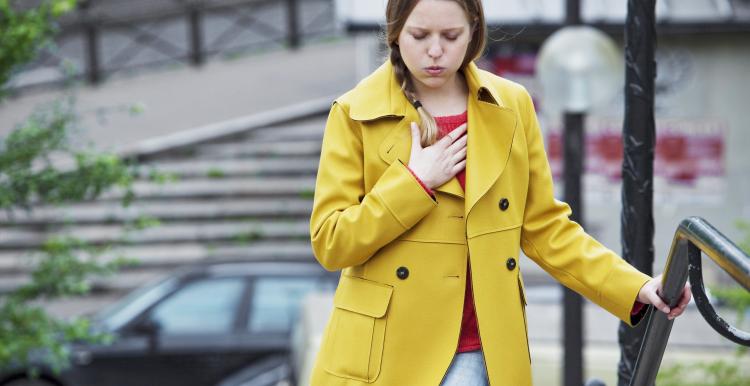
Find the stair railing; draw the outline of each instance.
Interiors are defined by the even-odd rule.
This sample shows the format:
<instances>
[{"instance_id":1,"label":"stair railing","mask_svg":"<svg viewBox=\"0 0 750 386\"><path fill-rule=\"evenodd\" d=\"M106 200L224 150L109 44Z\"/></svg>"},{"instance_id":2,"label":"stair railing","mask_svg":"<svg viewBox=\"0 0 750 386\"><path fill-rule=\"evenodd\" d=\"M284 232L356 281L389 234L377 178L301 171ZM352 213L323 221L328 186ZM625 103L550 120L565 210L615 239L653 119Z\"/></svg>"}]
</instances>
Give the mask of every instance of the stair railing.
<instances>
[{"instance_id":1,"label":"stair railing","mask_svg":"<svg viewBox=\"0 0 750 386\"><path fill-rule=\"evenodd\" d=\"M690 217L681 222L675 234L662 280L663 290L660 295L671 308L677 305L686 282L689 278L694 299L699 311L711 327L724 337L740 345L750 346L750 333L734 327L718 315L705 292L702 273L702 254L706 254L710 258L744 288L750 292L750 257L737 246L702 218ZM635 386L653 385L660 366L674 320L668 320L667 315L661 312L651 312L646 331L636 362L630 385Z\"/></svg>"}]
</instances>

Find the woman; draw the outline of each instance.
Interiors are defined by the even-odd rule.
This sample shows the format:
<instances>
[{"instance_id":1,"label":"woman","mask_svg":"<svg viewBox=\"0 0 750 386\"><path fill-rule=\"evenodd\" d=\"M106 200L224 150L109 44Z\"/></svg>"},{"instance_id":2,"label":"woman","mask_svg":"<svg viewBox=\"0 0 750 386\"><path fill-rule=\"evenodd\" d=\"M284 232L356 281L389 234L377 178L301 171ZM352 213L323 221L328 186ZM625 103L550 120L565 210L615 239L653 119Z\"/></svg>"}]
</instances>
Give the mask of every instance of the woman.
<instances>
[{"instance_id":1,"label":"woman","mask_svg":"<svg viewBox=\"0 0 750 386\"><path fill-rule=\"evenodd\" d=\"M313 250L320 263L329 270L343 270L332 312L312 375L312 386L365 385L531 385L523 283L518 262L520 249L555 278L628 323L635 324L646 313L641 304L651 304L673 317L681 314L690 297L687 287L678 306L670 310L656 294L661 282L640 273L569 220L570 207L553 199L552 180L531 98L523 87L478 69L473 62L483 51L486 27L480 0L389 0L387 7L387 42L391 49L390 59L355 88L334 101L325 131L310 226Z\"/></svg>"}]
</instances>

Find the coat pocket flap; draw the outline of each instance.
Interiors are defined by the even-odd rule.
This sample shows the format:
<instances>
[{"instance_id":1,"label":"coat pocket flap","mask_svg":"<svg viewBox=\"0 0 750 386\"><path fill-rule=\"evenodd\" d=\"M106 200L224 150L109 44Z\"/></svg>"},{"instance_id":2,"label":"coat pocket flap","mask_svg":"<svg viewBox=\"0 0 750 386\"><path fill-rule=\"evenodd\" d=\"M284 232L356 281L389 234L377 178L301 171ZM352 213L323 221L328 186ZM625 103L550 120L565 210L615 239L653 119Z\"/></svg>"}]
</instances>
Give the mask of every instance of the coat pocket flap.
<instances>
[{"instance_id":1,"label":"coat pocket flap","mask_svg":"<svg viewBox=\"0 0 750 386\"><path fill-rule=\"evenodd\" d=\"M389 304L393 290L392 286L355 277L342 275L334 297L334 306L338 308L365 315L377 318L384 317Z\"/></svg>"}]
</instances>

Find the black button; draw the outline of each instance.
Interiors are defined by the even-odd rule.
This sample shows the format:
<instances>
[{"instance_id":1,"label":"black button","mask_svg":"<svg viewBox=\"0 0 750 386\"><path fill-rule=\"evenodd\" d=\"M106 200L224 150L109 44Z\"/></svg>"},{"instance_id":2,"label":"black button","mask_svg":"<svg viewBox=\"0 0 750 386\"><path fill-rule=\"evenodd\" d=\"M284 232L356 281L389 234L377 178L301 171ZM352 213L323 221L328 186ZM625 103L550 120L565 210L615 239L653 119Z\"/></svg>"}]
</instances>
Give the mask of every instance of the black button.
<instances>
[{"instance_id":1,"label":"black button","mask_svg":"<svg viewBox=\"0 0 750 386\"><path fill-rule=\"evenodd\" d=\"M515 269L516 265L516 261L513 257L507 259L506 264L507 269L511 271Z\"/></svg>"},{"instance_id":2,"label":"black button","mask_svg":"<svg viewBox=\"0 0 750 386\"><path fill-rule=\"evenodd\" d=\"M499 207L502 211L506 211L508 209L509 205L509 200L506 198L502 198L499 202Z\"/></svg>"},{"instance_id":3,"label":"black button","mask_svg":"<svg viewBox=\"0 0 750 386\"><path fill-rule=\"evenodd\" d=\"M409 270L405 267L399 267L396 272L397 277L402 280L405 280L409 275Z\"/></svg>"}]
</instances>

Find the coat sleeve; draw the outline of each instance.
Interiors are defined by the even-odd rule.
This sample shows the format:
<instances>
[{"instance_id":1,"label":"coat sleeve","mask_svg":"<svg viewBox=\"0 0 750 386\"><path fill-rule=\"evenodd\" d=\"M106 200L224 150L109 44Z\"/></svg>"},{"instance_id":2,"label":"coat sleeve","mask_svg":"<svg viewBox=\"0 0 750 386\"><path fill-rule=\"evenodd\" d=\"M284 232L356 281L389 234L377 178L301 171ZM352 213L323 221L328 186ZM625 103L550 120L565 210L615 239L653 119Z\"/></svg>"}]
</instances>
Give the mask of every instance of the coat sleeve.
<instances>
[{"instance_id":1,"label":"coat sleeve","mask_svg":"<svg viewBox=\"0 0 750 386\"><path fill-rule=\"evenodd\" d=\"M521 245L525 254L564 285L589 299L630 325L638 322L644 314L631 315L638 293L650 277L638 271L615 253L602 245L584 231L580 225L568 218L572 213L569 205L554 199L552 178L538 122L530 96L524 89L521 111L528 150L530 176L521 239Z\"/></svg>"},{"instance_id":2,"label":"coat sleeve","mask_svg":"<svg viewBox=\"0 0 750 386\"><path fill-rule=\"evenodd\" d=\"M310 224L311 241L314 254L323 267L331 271L364 263L381 248L415 225L438 204L423 188L406 166L399 160L394 161L379 178L370 191L365 191L364 170L364 151L360 125L349 118L344 106L335 102L331 109L326 125L321 152Z\"/></svg>"}]
</instances>

